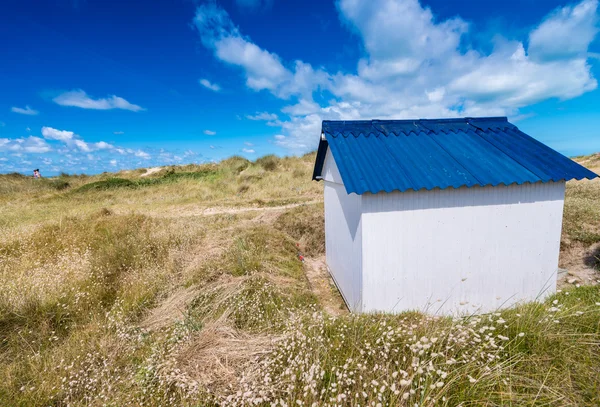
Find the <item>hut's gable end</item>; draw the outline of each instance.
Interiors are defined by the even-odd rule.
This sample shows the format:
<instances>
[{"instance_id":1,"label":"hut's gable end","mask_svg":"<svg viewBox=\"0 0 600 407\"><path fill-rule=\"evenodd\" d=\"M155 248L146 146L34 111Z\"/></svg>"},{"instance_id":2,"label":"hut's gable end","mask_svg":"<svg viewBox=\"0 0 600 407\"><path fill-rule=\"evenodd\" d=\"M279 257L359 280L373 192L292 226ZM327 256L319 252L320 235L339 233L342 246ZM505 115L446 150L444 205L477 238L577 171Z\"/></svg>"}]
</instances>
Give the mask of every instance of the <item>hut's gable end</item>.
<instances>
[{"instance_id":1,"label":"hut's gable end","mask_svg":"<svg viewBox=\"0 0 600 407\"><path fill-rule=\"evenodd\" d=\"M330 149L328 148L325 158L321 175L323 180L334 183L343 185L343 182L337 166L334 158L332 154Z\"/></svg>"},{"instance_id":2,"label":"hut's gable end","mask_svg":"<svg viewBox=\"0 0 600 407\"><path fill-rule=\"evenodd\" d=\"M355 194L347 194L343 184L325 181L324 191L325 209L326 260L333 278L349 308L353 311L360 312L362 308L362 250L363 246L362 223L362 196Z\"/></svg>"},{"instance_id":3,"label":"hut's gable end","mask_svg":"<svg viewBox=\"0 0 600 407\"><path fill-rule=\"evenodd\" d=\"M324 181L325 219L326 245L326 259L333 278L349 308L353 311L360 312L362 308L362 220L362 196L353 193L348 195L331 151L327 149L321 174Z\"/></svg>"}]
</instances>

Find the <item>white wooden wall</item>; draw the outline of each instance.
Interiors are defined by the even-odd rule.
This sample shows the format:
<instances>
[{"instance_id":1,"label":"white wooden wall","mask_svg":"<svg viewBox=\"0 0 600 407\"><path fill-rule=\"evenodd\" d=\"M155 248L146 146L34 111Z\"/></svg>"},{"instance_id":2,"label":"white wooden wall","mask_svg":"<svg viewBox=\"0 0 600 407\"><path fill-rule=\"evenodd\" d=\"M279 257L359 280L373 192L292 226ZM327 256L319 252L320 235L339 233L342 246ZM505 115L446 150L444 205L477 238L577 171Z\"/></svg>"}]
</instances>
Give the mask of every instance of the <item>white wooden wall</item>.
<instances>
[{"instance_id":1,"label":"white wooden wall","mask_svg":"<svg viewBox=\"0 0 600 407\"><path fill-rule=\"evenodd\" d=\"M541 298L555 291L565 186L564 181L523 185L475 187L454 189L366 194L362 195L362 312L417 310L440 314L485 312L508 306L520 301ZM326 230L329 249L335 240L343 237L337 224ZM340 209L331 206L326 192L325 202L327 219ZM332 257L334 271L339 266L338 260Z\"/></svg>"},{"instance_id":2,"label":"white wooden wall","mask_svg":"<svg viewBox=\"0 0 600 407\"><path fill-rule=\"evenodd\" d=\"M356 194L347 194L339 173L329 150L324 163L322 174L324 181L326 251L326 258L329 269L349 308L353 311L361 312L361 273L362 259L361 196Z\"/></svg>"}]
</instances>

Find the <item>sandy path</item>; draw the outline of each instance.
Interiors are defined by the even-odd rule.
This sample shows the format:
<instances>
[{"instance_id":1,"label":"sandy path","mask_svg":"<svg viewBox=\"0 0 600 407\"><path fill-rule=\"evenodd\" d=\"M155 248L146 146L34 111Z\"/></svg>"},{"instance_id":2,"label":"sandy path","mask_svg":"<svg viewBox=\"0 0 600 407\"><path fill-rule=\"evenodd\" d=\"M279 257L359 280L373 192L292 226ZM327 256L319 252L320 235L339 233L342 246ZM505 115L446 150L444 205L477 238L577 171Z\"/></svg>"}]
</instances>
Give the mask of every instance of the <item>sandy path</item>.
<instances>
[{"instance_id":1,"label":"sandy path","mask_svg":"<svg viewBox=\"0 0 600 407\"><path fill-rule=\"evenodd\" d=\"M142 174L141 177L145 177L158 172L163 168L160 167L154 167L152 168L148 168L146 171L146 173Z\"/></svg>"},{"instance_id":2,"label":"sandy path","mask_svg":"<svg viewBox=\"0 0 600 407\"><path fill-rule=\"evenodd\" d=\"M154 216L168 218L192 216L209 216L223 214L236 214L256 211L265 212L274 212L294 208L301 206L315 204L323 201L310 201L308 202L304 202L278 206L266 207L249 207L227 208L220 207L200 208L195 206L179 208L176 210L165 210L159 213L151 214Z\"/></svg>"},{"instance_id":3,"label":"sandy path","mask_svg":"<svg viewBox=\"0 0 600 407\"><path fill-rule=\"evenodd\" d=\"M304 269L310 285L311 289L318 299L322 307L329 315L336 316L347 314L348 310L338 290L330 276L325 261L325 256L315 258L305 258L304 265Z\"/></svg>"}]
</instances>

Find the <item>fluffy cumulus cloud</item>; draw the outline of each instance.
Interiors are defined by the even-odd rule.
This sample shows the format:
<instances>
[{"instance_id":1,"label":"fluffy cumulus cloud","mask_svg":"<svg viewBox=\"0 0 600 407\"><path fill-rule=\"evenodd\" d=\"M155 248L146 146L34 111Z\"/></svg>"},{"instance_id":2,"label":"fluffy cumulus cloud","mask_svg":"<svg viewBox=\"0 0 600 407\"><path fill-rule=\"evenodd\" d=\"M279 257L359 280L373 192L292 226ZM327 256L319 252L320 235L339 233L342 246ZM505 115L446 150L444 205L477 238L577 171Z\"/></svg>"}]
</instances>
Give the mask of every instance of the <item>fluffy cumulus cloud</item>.
<instances>
[{"instance_id":1,"label":"fluffy cumulus cloud","mask_svg":"<svg viewBox=\"0 0 600 407\"><path fill-rule=\"evenodd\" d=\"M12 107L11 110L12 112L25 115L38 115L39 113L37 110L33 109L29 106L28 105L24 107L26 108L16 107Z\"/></svg>"},{"instance_id":2,"label":"fluffy cumulus cloud","mask_svg":"<svg viewBox=\"0 0 600 407\"><path fill-rule=\"evenodd\" d=\"M35 136L12 139L6 138L0 138L0 152L7 153L11 153L14 155L19 156L23 153L40 154L46 153L52 150L51 146L43 139Z\"/></svg>"},{"instance_id":3,"label":"fluffy cumulus cloud","mask_svg":"<svg viewBox=\"0 0 600 407\"><path fill-rule=\"evenodd\" d=\"M62 106L68 106L77 107L85 109L104 110L119 109L137 112L146 110L140 106L131 103L121 97L114 95L109 96L106 98L95 99L91 97L84 91L80 89L65 92L53 98L54 102Z\"/></svg>"},{"instance_id":4,"label":"fluffy cumulus cloud","mask_svg":"<svg viewBox=\"0 0 600 407\"><path fill-rule=\"evenodd\" d=\"M104 141L102 141L91 143L85 141L77 134L72 131L55 129L55 128L44 126L41 130L42 136L47 140L58 141L62 143L64 148L71 152L83 152L88 153L94 151L103 150L116 151L117 149L115 146Z\"/></svg>"},{"instance_id":5,"label":"fluffy cumulus cloud","mask_svg":"<svg viewBox=\"0 0 600 407\"><path fill-rule=\"evenodd\" d=\"M255 120L268 120L268 124L280 127L282 131L275 138L275 143L297 152L313 149L317 142L322 119L343 119L446 117L488 115L508 115L518 117L520 108L551 98L570 99L597 88L597 82L590 70L588 49L598 32L598 0L586 0L551 11L523 40L495 36L491 52L478 51L469 41L471 28L468 22L459 17L443 20L436 19L433 12L416 0L338 0L336 4L342 25L354 33L362 42L364 53L353 72L328 72L301 61L282 61L278 55L261 47L242 34L225 10L211 2L198 7L194 21L202 42L222 62L237 68L245 76L247 87L256 91L268 91L288 104L280 110L283 116L271 117L266 112L246 117ZM314 94L326 95L327 103L316 103Z\"/></svg>"},{"instance_id":6,"label":"fluffy cumulus cloud","mask_svg":"<svg viewBox=\"0 0 600 407\"><path fill-rule=\"evenodd\" d=\"M552 13L535 29L530 33L528 50L530 58L540 61L548 61L570 59L585 59L589 44L592 42L598 32L598 17L597 12L598 0L587 0L573 6L568 6L556 10Z\"/></svg>"},{"instance_id":7,"label":"fluffy cumulus cloud","mask_svg":"<svg viewBox=\"0 0 600 407\"><path fill-rule=\"evenodd\" d=\"M219 92L221 89L220 85L219 85L215 83L211 83L209 80L205 79L200 79L199 81L200 85L201 85L206 88L215 92Z\"/></svg>"},{"instance_id":8,"label":"fluffy cumulus cloud","mask_svg":"<svg viewBox=\"0 0 600 407\"><path fill-rule=\"evenodd\" d=\"M212 1L198 7L194 21L202 42L205 46L213 51L216 58L230 65L240 68L246 77L246 85L255 91L266 90L270 91L279 97L286 99L295 94L312 93L313 88L326 81L326 73L319 71L314 71L311 66L297 60L293 70L287 69L277 55L261 48L250 40L242 35L240 31L234 24L225 10Z\"/></svg>"},{"instance_id":9,"label":"fluffy cumulus cloud","mask_svg":"<svg viewBox=\"0 0 600 407\"><path fill-rule=\"evenodd\" d=\"M47 139L61 141L66 143L69 142L75 138L75 133L71 131L61 130L56 129L49 127L43 127L41 131L43 137Z\"/></svg>"}]
</instances>

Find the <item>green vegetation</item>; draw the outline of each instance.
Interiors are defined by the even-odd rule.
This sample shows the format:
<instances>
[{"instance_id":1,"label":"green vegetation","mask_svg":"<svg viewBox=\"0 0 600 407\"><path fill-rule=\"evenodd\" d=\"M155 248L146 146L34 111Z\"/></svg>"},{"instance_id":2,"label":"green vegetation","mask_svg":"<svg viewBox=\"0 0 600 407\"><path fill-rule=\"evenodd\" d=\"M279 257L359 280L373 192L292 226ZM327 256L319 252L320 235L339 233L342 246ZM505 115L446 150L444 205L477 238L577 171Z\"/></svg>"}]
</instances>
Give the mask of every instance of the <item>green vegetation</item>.
<instances>
[{"instance_id":1,"label":"green vegetation","mask_svg":"<svg viewBox=\"0 0 600 407\"><path fill-rule=\"evenodd\" d=\"M168 167L150 172L139 170L93 176L68 176L37 180L17 174L0 175L0 406L255 406L285 405L352 406L485 406L497 405L600 406L600 288L596 286L568 287L542 303L533 303L492 314L453 319L428 316L413 312L396 315L328 315L308 269L298 259L299 250L313 261L324 255L322 185L309 181L315 154L297 158L264 157L254 162L236 156L217 164ZM600 181L568 182L560 262L583 262L582 255L593 256L600 240ZM580 157L592 167L600 162L593 157Z\"/></svg>"},{"instance_id":2,"label":"green vegetation","mask_svg":"<svg viewBox=\"0 0 600 407\"><path fill-rule=\"evenodd\" d=\"M138 184L127 179L119 178L107 178L109 179L89 183L83 185L75 190L75 192L79 192L94 191L114 189L121 188L129 188L134 187Z\"/></svg>"},{"instance_id":3,"label":"green vegetation","mask_svg":"<svg viewBox=\"0 0 600 407\"><path fill-rule=\"evenodd\" d=\"M105 190L124 188L135 188L153 186L162 184L173 183L181 179L198 180L206 178L215 178L219 175L217 171L205 170L190 172L177 172L167 170L159 177L145 178L134 180L119 178L108 178L104 180L88 183L81 186L74 190L75 193L81 192ZM70 185L66 182L66 187L57 187L64 186L65 181L52 181L58 190L65 189Z\"/></svg>"}]
</instances>

